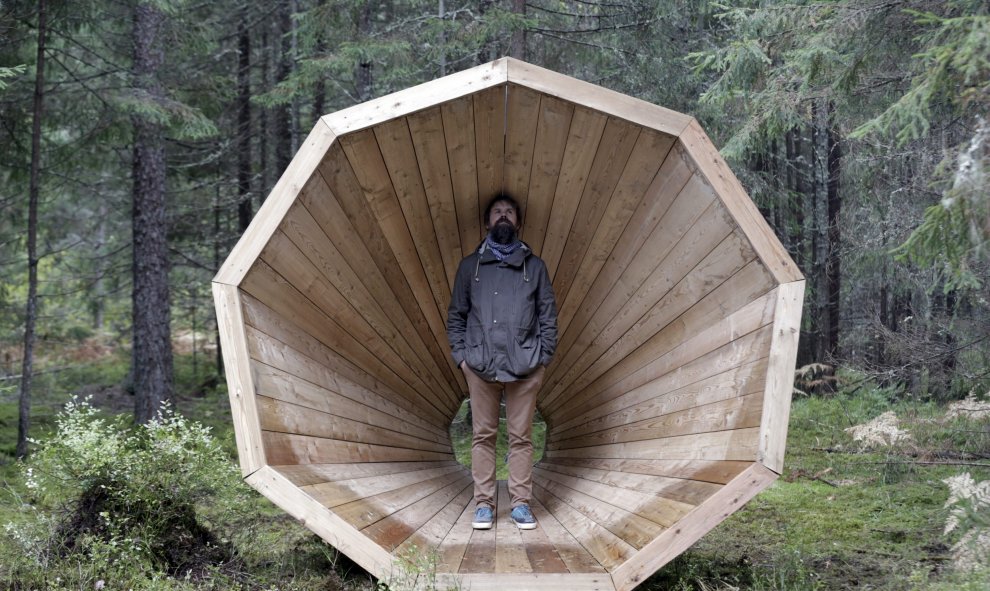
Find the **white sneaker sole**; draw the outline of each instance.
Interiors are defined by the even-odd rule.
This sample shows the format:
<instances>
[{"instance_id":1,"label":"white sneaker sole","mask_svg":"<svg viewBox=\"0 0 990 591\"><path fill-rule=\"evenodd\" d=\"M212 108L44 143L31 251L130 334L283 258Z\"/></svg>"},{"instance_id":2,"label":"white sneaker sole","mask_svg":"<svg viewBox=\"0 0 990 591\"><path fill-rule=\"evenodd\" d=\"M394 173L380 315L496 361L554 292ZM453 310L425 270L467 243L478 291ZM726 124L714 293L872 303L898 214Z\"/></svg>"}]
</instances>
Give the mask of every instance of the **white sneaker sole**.
<instances>
[{"instance_id":1,"label":"white sneaker sole","mask_svg":"<svg viewBox=\"0 0 990 591\"><path fill-rule=\"evenodd\" d=\"M513 521L519 530L532 530L537 528L537 523L521 523Z\"/></svg>"},{"instance_id":2,"label":"white sneaker sole","mask_svg":"<svg viewBox=\"0 0 990 591\"><path fill-rule=\"evenodd\" d=\"M487 530L492 528L492 522L472 522L472 528L480 530Z\"/></svg>"}]
</instances>

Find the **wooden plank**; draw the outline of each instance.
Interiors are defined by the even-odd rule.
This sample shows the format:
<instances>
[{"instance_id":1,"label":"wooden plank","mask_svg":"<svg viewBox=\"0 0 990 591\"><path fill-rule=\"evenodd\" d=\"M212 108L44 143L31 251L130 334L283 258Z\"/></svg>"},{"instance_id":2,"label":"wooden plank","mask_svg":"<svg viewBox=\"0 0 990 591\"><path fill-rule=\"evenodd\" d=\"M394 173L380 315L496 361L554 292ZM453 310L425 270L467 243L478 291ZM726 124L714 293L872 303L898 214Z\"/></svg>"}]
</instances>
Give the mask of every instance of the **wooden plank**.
<instances>
[{"instance_id":1,"label":"wooden plank","mask_svg":"<svg viewBox=\"0 0 990 591\"><path fill-rule=\"evenodd\" d=\"M603 445L561 450L545 450L545 457L554 459L564 457L592 458L669 459L755 461L758 447L759 427L727 431L688 435L645 441Z\"/></svg>"},{"instance_id":2,"label":"wooden plank","mask_svg":"<svg viewBox=\"0 0 990 591\"><path fill-rule=\"evenodd\" d=\"M803 276L741 185L710 140L695 120L691 120L679 139L686 148L701 172L715 188L725 206L752 243L754 250L778 282L782 284L802 280Z\"/></svg>"},{"instance_id":3,"label":"wooden plank","mask_svg":"<svg viewBox=\"0 0 990 591\"><path fill-rule=\"evenodd\" d=\"M411 486L451 474L463 474L467 471L461 465L446 463L434 468L418 469L414 467L427 462L407 462L408 468L404 471L378 475L360 476L348 479L338 479L331 482L325 482L303 487L304 491L325 506L331 508L354 501Z\"/></svg>"},{"instance_id":4,"label":"wooden plank","mask_svg":"<svg viewBox=\"0 0 990 591\"><path fill-rule=\"evenodd\" d=\"M447 349L439 346L435 339L429 338L431 332L427 321L400 272L393 273L398 276L390 283L366 244L366 234L374 225L369 221L370 215L363 218L360 226L353 224L338 198L328 187L321 174L318 182L306 186L300 196L300 201L330 240L342 258L390 319L410 343L414 350L422 352L423 358L431 358L433 363L425 362L426 367L438 367L448 384L460 384L456 391L464 391L463 377L459 371L453 372ZM345 174L344 167L350 169L338 145L331 153L336 155L336 167L328 165L320 170L327 171L336 170L340 179L351 178L350 184L342 180L340 185L360 194L360 188L352 175ZM394 268L397 264L385 246L385 253L378 259ZM362 195L353 195L349 201L366 205Z\"/></svg>"},{"instance_id":5,"label":"wooden plank","mask_svg":"<svg viewBox=\"0 0 990 591\"><path fill-rule=\"evenodd\" d=\"M678 318L622 359L583 390L572 395L567 407L556 412L544 414L552 425L559 424L585 412L600 401L607 401L653 380L768 324L772 317L772 302L765 296L748 303L722 319L713 322L710 318ZM727 359L716 358L725 368L762 357L767 345L761 340L746 339L727 350Z\"/></svg>"},{"instance_id":6,"label":"wooden plank","mask_svg":"<svg viewBox=\"0 0 990 591\"><path fill-rule=\"evenodd\" d=\"M601 345L608 347L652 307L675 284L723 238L732 230L727 216L710 215L719 211L714 205L715 195L702 183L689 183L656 227L635 258L631 259L616 281L609 285L599 285L601 291L587 294L588 306L582 310L576 328L562 335L560 347L567 352L551 369L544 388L545 395L543 403L549 408L565 386L571 384L582 372L586 373L590 365L601 352ZM610 325L614 327L607 335L609 340L599 334ZM597 338L600 346L589 352L590 347Z\"/></svg>"},{"instance_id":7,"label":"wooden plank","mask_svg":"<svg viewBox=\"0 0 990 591\"><path fill-rule=\"evenodd\" d=\"M404 315L397 318L391 317L382 306L396 299L377 297L372 294L337 247L327 236L317 221L301 202L290 210L282 225L283 233L333 288L317 287L318 292L329 296L321 307L348 325L356 325L349 332L369 339L368 328L379 335L383 346L387 346L403 360L405 369L446 400L445 405L451 403L456 396L450 390L448 378L430 355L415 331ZM276 241L280 238L277 232L270 245L277 250ZM355 314L360 320L348 317ZM261 256L266 257L267 249Z\"/></svg>"},{"instance_id":8,"label":"wooden plank","mask_svg":"<svg viewBox=\"0 0 990 591\"><path fill-rule=\"evenodd\" d=\"M694 407L649 419L639 420L620 427L576 437L563 439L547 444L546 449L559 449L654 439L665 437L759 426L761 422L763 399L762 391Z\"/></svg>"},{"instance_id":9,"label":"wooden plank","mask_svg":"<svg viewBox=\"0 0 990 591\"><path fill-rule=\"evenodd\" d=\"M403 413L399 407L393 405L389 407L395 414L384 412L372 405L361 395L351 394L351 397L317 385L277 368L261 363L252 366L258 393L263 395L324 413L328 413L357 422L398 432L422 439L433 441L442 440L444 434L437 429L426 429L408 420L407 413ZM337 385L345 390L355 387L349 384Z\"/></svg>"},{"instance_id":10,"label":"wooden plank","mask_svg":"<svg viewBox=\"0 0 990 591\"><path fill-rule=\"evenodd\" d=\"M539 524L539 530L545 533L548 541L553 547L554 551L564 564L567 572L574 573L604 573L605 569L560 523L542 504L535 496L530 502L530 506Z\"/></svg>"},{"instance_id":11,"label":"wooden plank","mask_svg":"<svg viewBox=\"0 0 990 591\"><path fill-rule=\"evenodd\" d=\"M364 359L367 364L363 365L366 370L373 371L377 365L386 367L415 392L418 403L431 406L440 414L453 416L456 411L453 392L443 397L438 394L443 391L438 383L423 371L411 351L405 351L412 359L405 359L392 348L403 341L383 322L370 324L368 315L355 308L319 271L293 243L281 232L276 232L262 254L262 260L322 312L322 316L330 317L333 326L342 329L338 338L350 343L339 352L354 355L357 360ZM258 286L253 282L249 288L246 278L245 288L257 291ZM365 351L377 358L371 362ZM382 330L386 334L377 333L376 328Z\"/></svg>"},{"instance_id":12,"label":"wooden plank","mask_svg":"<svg viewBox=\"0 0 990 591\"><path fill-rule=\"evenodd\" d=\"M455 471L435 478L346 503L333 508L334 513L358 528L364 528L375 523L455 482L463 480L465 475L463 471Z\"/></svg>"},{"instance_id":13,"label":"wooden plank","mask_svg":"<svg viewBox=\"0 0 990 591\"><path fill-rule=\"evenodd\" d=\"M452 185L462 257L476 249L482 236L481 213L479 209L478 180L473 98L467 97L441 105L442 118Z\"/></svg>"},{"instance_id":14,"label":"wooden plank","mask_svg":"<svg viewBox=\"0 0 990 591\"><path fill-rule=\"evenodd\" d=\"M256 356L256 360L267 366L303 380L321 388L337 393L357 403L374 408L442 438L449 436L446 423L421 415L423 409L400 403L404 400L377 378L361 369L291 322L291 317L287 318L245 293L243 297L245 322L252 337L249 342ZM278 384L278 389L288 395L292 388L303 384L296 379ZM258 379L269 370L257 365L254 374ZM262 338L261 333L270 338Z\"/></svg>"},{"instance_id":15,"label":"wooden plank","mask_svg":"<svg viewBox=\"0 0 990 591\"><path fill-rule=\"evenodd\" d=\"M615 118L610 117L604 131L581 198L580 204L574 218L560 262L553 280L558 302L562 304L566 301L573 279L590 245L590 241L605 212L608 203L640 135L640 128Z\"/></svg>"},{"instance_id":16,"label":"wooden plank","mask_svg":"<svg viewBox=\"0 0 990 591\"><path fill-rule=\"evenodd\" d=\"M718 237L702 242L698 248L685 250L685 255L668 266L662 265L630 300L628 308L620 311L588 344L585 351L555 388L560 391L567 387L578 390L602 375L605 371L658 335L664 334L668 343L692 333L687 329L678 334L678 330L705 326L727 311L725 307L714 307L714 302L699 303L747 265L752 253L740 252L741 243L736 235L731 234L710 252L705 252ZM728 299L738 308L744 304L729 291L724 289L720 294L722 305ZM605 320L600 320L588 328L597 328ZM547 409L556 407L547 401ZM698 313L700 309L706 309L707 314ZM684 273L687 266L693 268Z\"/></svg>"},{"instance_id":17,"label":"wooden plank","mask_svg":"<svg viewBox=\"0 0 990 591\"><path fill-rule=\"evenodd\" d=\"M302 435L360 443L364 443L447 453L454 453L448 441L447 443L410 436L400 431L395 431L330 414L263 396L258 396L258 405L262 430Z\"/></svg>"},{"instance_id":18,"label":"wooden plank","mask_svg":"<svg viewBox=\"0 0 990 591\"><path fill-rule=\"evenodd\" d=\"M247 476L267 463L261 437L261 430L255 398L255 385L251 370L251 363L239 290L233 286L215 282L212 285L217 317L217 324L223 356L236 443L242 476Z\"/></svg>"},{"instance_id":19,"label":"wooden plank","mask_svg":"<svg viewBox=\"0 0 990 591\"><path fill-rule=\"evenodd\" d=\"M632 545L639 547L651 540L664 528L671 526L692 509L692 505L653 494L641 492L538 468L533 471L540 480L540 485L621 537Z\"/></svg>"},{"instance_id":20,"label":"wooden plank","mask_svg":"<svg viewBox=\"0 0 990 591\"><path fill-rule=\"evenodd\" d=\"M528 192L533 164L534 149L540 114L540 94L525 87L507 85L505 125L506 130L503 179L502 187L518 200L523 211L528 211ZM524 225L522 238L527 239Z\"/></svg>"},{"instance_id":21,"label":"wooden plank","mask_svg":"<svg viewBox=\"0 0 990 591\"><path fill-rule=\"evenodd\" d=\"M742 474L679 521L678 527L669 529L612 573L617 590L630 591L663 566L685 551L700 538L749 501L759 492L767 487L777 478L777 474L759 464L753 464Z\"/></svg>"},{"instance_id":22,"label":"wooden plank","mask_svg":"<svg viewBox=\"0 0 990 591\"><path fill-rule=\"evenodd\" d=\"M759 461L769 469L779 474L782 470L798 345L804 289L804 280L782 285L777 288L777 299L773 329L761 427Z\"/></svg>"},{"instance_id":23,"label":"wooden plank","mask_svg":"<svg viewBox=\"0 0 990 591\"><path fill-rule=\"evenodd\" d=\"M559 179L557 183L541 256L545 262L551 279L554 279L579 203L589 177L591 168L608 119L605 115L582 108L576 108L569 129Z\"/></svg>"},{"instance_id":24,"label":"wooden plank","mask_svg":"<svg viewBox=\"0 0 990 591\"><path fill-rule=\"evenodd\" d=\"M752 461L691 460L633 459L611 458L555 458L551 460L548 458L541 461L540 465L547 463L550 470L556 465L571 466L646 475L676 478L721 484L729 482L749 466Z\"/></svg>"},{"instance_id":25,"label":"wooden plank","mask_svg":"<svg viewBox=\"0 0 990 591\"><path fill-rule=\"evenodd\" d=\"M599 330L624 309L631 298L642 289L645 282L667 261L668 257L684 236L692 230L715 200L715 194L699 179L684 185L658 222L644 228L648 235L634 242L641 244L634 257L626 255L622 268L614 272L606 269L612 281L594 284L585 298L586 305L579 311L575 326L561 336L560 349L566 353L551 366L544 388L544 405L560 394L557 385L563 381L568 384L576 375L575 363L588 347L588 339L596 337ZM701 225L705 228L718 221L714 219Z\"/></svg>"},{"instance_id":26,"label":"wooden plank","mask_svg":"<svg viewBox=\"0 0 990 591\"><path fill-rule=\"evenodd\" d=\"M470 474L462 471L462 478L403 508L362 530L363 533L383 547L391 551L397 548L442 509L461 492L473 486ZM421 553L430 551L426 548Z\"/></svg>"},{"instance_id":27,"label":"wooden plank","mask_svg":"<svg viewBox=\"0 0 990 591\"><path fill-rule=\"evenodd\" d=\"M604 111L639 125L650 127L674 136L680 135L684 129L693 119L686 115L623 94L514 59L507 57L508 79L510 83L523 85L549 95L558 97L595 110Z\"/></svg>"},{"instance_id":28,"label":"wooden plank","mask_svg":"<svg viewBox=\"0 0 990 591\"><path fill-rule=\"evenodd\" d=\"M463 255L461 248L456 209L441 108L438 106L409 116L407 120L415 150L435 234L449 286L453 286L457 267Z\"/></svg>"},{"instance_id":29,"label":"wooden plank","mask_svg":"<svg viewBox=\"0 0 990 591\"><path fill-rule=\"evenodd\" d=\"M724 337L726 341L719 343L706 353L697 354L692 345L681 346L658 358L657 362L646 366L639 372L634 373L598 393L606 409L598 409L593 402L586 402L572 414L568 409L561 410L559 422L553 422L552 430L555 435L566 433L567 429L560 425L568 424L576 426L607 415L609 410L626 407L629 402L652 398L652 382L661 387L666 383L693 383L712 373L721 373L764 358L770 342L770 326L764 326L737 338Z\"/></svg>"},{"instance_id":30,"label":"wooden plank","mask_svg":"<svg viewBox=\"0 0 990 591\"><path fill-rule=\"evenodd\" d=\"M666 528L634 513L587 494L578 489L573 489L554 480L544 477L544 472L534 471L534 482L572 508L584 515L588 519L602 526L636 549L640 548L660 534ZM580 479L571 479L577 483Z\"/></svg>"},{"instance_id":31,"label":"wooden plank","mask_svg":"<svg viewBox=\"0 0 990 591\"><path fill-rule=\"evenodd\" d=\"M480 211L483 212L484 206L491 197L502 189L505 147L505 111L506 89L503 85L481 91L474 95L474 118L477 164L479 201Z\"/></svg>"},{"instance_id":32,"label":"wooden plank","mask_svg":"<svg viewBox=\"0 0 990 591\"><path fill-rule=\"evenodd\" d=\"M391 251L400 271L408 283L417 303L427 320L435 339L442 343L446 336L439 301L448 297L449 293L443 294L442 287L446 280L444 276L438 286L435 275L443 270L431 265L425 265L422 254L417 247L418 239L414 240L395 191L374 132L368 130L343 137L339 140L354 173L364 193L369 209L381 231L386 244Z\"/></svg>"},{"instance_id":33,"label":"wooden plank","mask_svg":"<svg viewBox=\"0 0 990 591\"><path fill-rule=\"evenodd\" d=\"M573 537L608 571L613 570L629 559L636 553L636 549L601 525L589 519L583 514L539 485L534 484L533 489L534 495Z\"/></svg>"},{"instance_id":34,"label":"wooden plank","mask_svg":"<svg viewBox=\"0 0 990 591\"><path fill-rule=\"evenodd\" d=\"M473 534L471 524L475 507L473 500L473 489L472 491L472 500L468 502L450 530L437 548L438 557L437 566L438 573L456 573L460 571L460 566Z\"/></svg>"},{"instance_id":35,"label":"wooden plank","mask_svg":"<svg viewBox=\"0 0 990 591\"><path fill-rule=\"evenodd\" d=\"M346 360L350 366L359 371L349 371L347 375L362 379L361 373L373 378L379 383L368 383L369 389L376 391L389 390L408 403L403 407L437 426L446 425L448 419L446 414L429 404L422 404L421 396L387 365L366 349L363 344L355 339L263 262L259 262L243 283L245 291L257 299L269 305L279 318L292 323L298 327L306 326L308 330L314 332L320 343L334 353L323 357L337 357ZM284 347L266 337L266 333L255 331L249 344L253 355L267 354L266 363L296 374L291 365L283 365L276 359L287 354ZM349 369L344 365L336 362L335 367ZM316 347L318 353L322 347Z\"/></svg>"},{"instance_id":36,"label":"wooden plank","mask_svg":"<svg viewBox=\"0 0 990 591\"><path fill-rule=\"evenodd\" d=\"M299 435L262 431L262 438L269 461L273 464L319 464L356 462L429 461L454 459L452 454L361 443L357 443Z\"/></svg>"},{"instance_id":37,"label":"wooden plank","mask_svg":"<svg viewBox=\"0 0 990 591\"><path fill-rule=\"evenodd\" d=\"M369 274L375 269L381 272L389 289L383 292L371 290L379 298L393 298L399 302L406 315L414 322L423 339L432 344L433 351L446 340L445 325L435 306L428 303L433 301L432 294L428 286L420 285L414 290L391 245L383 232L345 153L338 143L331 147L319 170L354 230L344 235L345 239L359 237L374 261L373 267L369 267ZM461 370L455 368L448 351L444 350L439 355L439 363L447 365L449 374L466 389ZM415 250L411 250L403 257L416 259ZM419 302L428 302L425 308ZM443 339L436 338L442 333Z\"/></svg>"},{"instance_id":38,"label":"wooden plank","mask_svg":"<svg viewBox=\"0 0 990 591\"><path fill-rule=\"evenodd\" d=\"M246 478L247 483L323 539L334 546L375 577L382 578L389 573L393 564L393 559L386 551L307 495L275 470L266 466Z\"/></svg>"},{"instance_id":39,"label":"wooden plank","mask_svg":"<svg viewBox=\"0 0 990 591\"><path fill-rule=\"evenodd\" d=\"M569 292L571 296L563 300L558 317L558 329L565 333L578 307L585 301L588 290L612 254L627 225L638 210L672 145L675 138L650 130L642 130L610 197L604 196L608 201L603 215L591 239L584 257L580 262Z\"/></svg>"},{"instance_id":40,"label":"wooden plank","mask_svg":"<svg viewBox=\"0 0 990 591\"><path fill-rule=\"evenodd\" d=\"M540 114L536 130L536 136L533 154L533 162L524 221L524 230L527 242L536 254L542 252L557 184L561 174L561 168L574 109L573 104L548 96L541 96Z\"/></svg>"},{"instance_id":41,"label":"wooden plank","mask_svg":"<svg viewBox=\"0 0 990 591\"><path fill-rule=\"evenodd\" d=\"M588 293L600 293L603 298L638 254L650 237L656 237L654 231L659 223L665 218L670 207L679 196L689 194L684 192L685 186L693 174L693 169L680 145L675 143L667 155L657 173L611 254L610 263L603 268ZM703 207L703 195L694 195L689 205L690 209L696 210ZM677 226L686 223L682 220L669 224L668 231L678 231L691 225ZM653 251L653 246L647 249L655 259L658 253ZM586 298L586 307L590 307L595 300Z\"/></svg>"},{"instance_id":42,"label":"wooden plank","mask_svg":"<svg viewBox=\"0 0 990 591\"><path fill-rule=\"evenodd\" d=\"M704 356L682 367L687 371L673 372L628 392L569 422L570 426L557 425L547 435L547 444L599 432L607 432L638 421L646 420L702 405L729 399L733 397L762 391L766 376L767 359L763 358L710 375L715 368ZM686 379L700 375L702 379L685 384Z\"/></svg>"},{"instance_id":43,"label":"wooden plank","mask_svg":"<svg viewBox=\"0 0 990 591\"><path fill-rule=\"evenodd\" d=\"M470 505L473 498L473 485L468 485L428 521L411 534L409 538L396 548L394 554L402 556L408 553L414 553L431 552L437 555L437 572L456 572L456 568L452 570L446 567L444 560L444 553L441 549L442 542L451 534L459 519ZM464 533L469 535L470 523L459 525Z\"/></svg>"},{"instance_id":44,"label":"wooden plank","mask_svg":"<svg viewBox=\"0 0 990 591\"><path fill-rule=\"evenodd\" d=\"M469 540L458 569L459 574L475 573L494 574L496 570L495 560L496 556L496 530L494 526L492 529L484 530L471 529ZM467 523L467 528L471 527L470 518Z\"/></svg>"},{"instance_id":45,"label":"wooden plank","mask_svg":"<svg viewBox=\"0 0 990 591\"><path fill-rule=\"evenodd\" d=\"M320 464L298 465L274 465L270 467L277 471L297 487L304 487L310 485L355 478L383 476L399 473L458 465L454 460L431 462L388 462L357 464Z\"/></svg>"},{"instance_id":46,"label":"wooden plank","mask_svg":"<svg viewBox=\"0 0 990 591\"><path fill-rule=\"evenodd\" d=\"M638 335L655 335L649 338L655 342L660 339L660 326L666 330L673 341L676 334L685 335L695 334L711 323L712 318L729 313L762 296L771 288L772 280L758 261L751 261L748 265L702 298L683 314L677 316L688 301L674 299L682 288L678 285L641 319L593 362L589 362L587 371L573 386L581 386L602 374L608 368L619 365L632 366L637 358L628 358L634 354L645 360L646 356L634 353L638 345L644 339ZM597 406L603 414L608 411L605 404ZM563 427L563 421L554 424ZM670 387L679 387L682 383Z\"/></svg>"},{"instance_id":47,"label":"wooden plank","mask_svg":"<svg viewBox=\"0 0 990 591\"><path fill-rule=\"evenodd\" d=\"M324 155L336 138L335 133L322 121L316 124L254 217L251 224L238 241L214 278L214 282L231 285L239 285L280 223L286 212L295 200L302 187L309 182Z\"/></svg>"},{"instance_id":48,"label":"wooden plank","mask_svg":"<svg viewBox=\"0 0 990 591\"><path fill-rule=\"evenodd\" d=\"M394 93L324 116L321 120L338 135L366 128L381 122L413 113L440 103L478 92L493 86L504 85L507 77L507 68L505 60L501 59Z\"/></svg>"},{"instance_id":49,"label":"wooden plank","mask_svg":"<svg viewBox=\"0 0 990 591\"><path fill-rule=\"evenodd\" d=\"M520 573L516 574L463 574L453 575L447 574L438 576L436 589L469 589L473 591L497 591L538 589L548 591L615 591L611 579L607 574L570 574L548 573Z\"/></svg>"},{"instance_id":50,"label":"wooden plank","mask_svg":"<svg viewBox=\"0 0 990 591\"><path fill-rule=\"evenodd\" d=\"M424 186L415 149L407 121L401 118L380 124L374 128L374 137L391 181L391 189L380 196L387 198L388 210L372 203L373 210L401 216L404 220L403 224L396 223L395 227L405 230L397 233L389 232L394 226L383 222L382 226L394 248L414 247L412 251L418 254L419 260L429 282L438 311L443 316L453 283L448 281L437 237L437 229L434 225L434 216L437 212L432 211ZM361 162L368 162L368 154L361 154ZM375 142L368 141L366 147L373 150ZM347 140L341 140L347 151ZM396 198L399 210L394 209ZM397 254L401 265L403 259ZM372 170L380 170L375 165ZM406 242L407 236L412 242Z\"/></svg>"},{"instance_id":51,"label":"wooden plank","mask_svg":"<svg viewBox=\"0 0 990 591\"><path fill-rule=\"evenodd\" d=\"M495 572L500 574L505 573L533 572L525 547L528 540L524 538L524 533L515 526L510 517L511 505L506 481L497 481L495 530L496 534L495 561Z\"/></svg>"},{"instance_id":52,"label":"wooden plank","mask_svg":"<svg viewBox=\"0 0 990 591\"><path fill-rule=\"evenodd\" d=\"M539 525L536 529L523 532L525 553L533 572L544 573L567 573L569 569L559 554L556 547L547 534L544 522L540 520L532 506L534 504L531 498L530 504ZM550 521L557 521L551 517Z\"/></svg>"},{"instance_id":53,"label":"wooden plank","mask_svg":"<svg viewBox=\"0 0 990 591\"><path fill-rule=\"evenodd\" d=\"M587 480L620 488L661 496L693 506L701 503L721 488L720 484L673 477L616 471L553 463L547 461L539 463L539 468Z\"/></svg>"}]
</instances>

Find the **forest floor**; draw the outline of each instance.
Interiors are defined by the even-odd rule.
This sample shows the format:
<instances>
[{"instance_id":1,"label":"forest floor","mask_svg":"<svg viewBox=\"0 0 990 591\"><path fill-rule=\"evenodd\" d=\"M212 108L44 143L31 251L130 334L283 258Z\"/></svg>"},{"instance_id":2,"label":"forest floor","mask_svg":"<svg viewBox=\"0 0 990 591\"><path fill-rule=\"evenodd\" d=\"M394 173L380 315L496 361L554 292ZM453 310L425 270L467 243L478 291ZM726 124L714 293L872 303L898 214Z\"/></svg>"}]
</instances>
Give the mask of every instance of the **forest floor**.
<instances>
[{"instance_id":1,"label":"forest floor","mask_svg":"<svg viewBox=\"0 0 990 591\"><path fill-rule=\"evenodd\" d=\"M949 513L947 478L968 472L977 482L990 480L990 413L957 413L952 406L914 400L903 392L861 386L852 391L820 396L797 396L793 402L784 471L780 479L638 588L644 591L675 590L733 590L904 589L975 590L990 589L989 571L970 573L955 568L952 547L959 536L943 534ZM262 497L253 493L252 509L234 524L212 524L213 528L251 532L249 536L221 530L237 548L239 576L209 581L158 580L149 589L215 589L372 590L377 588L368 575ZM53 428L55 413L73 394L91 397L91 403L111 414L131 414L133 398L122 385L127 381L127 355L113 349L68 363L60 370L41 374L33 403L33 437L43 440ZM210 379L212 368L204 356L177 355L177 411L209 427L233 457L235 447L224 386ZM8 579L3 566L20 549L2 527L17 518L23 475L13 455L17 426L16 386L0 381L0 580L15 588L38 588L33 581L19 585ZM854 440L855 426L870 425L862 431L872 442ZM44 586L61 590L61 579L55 572ZM458 449L467 443L463 433L454 432Z\"/></svg>"}]
</instances>

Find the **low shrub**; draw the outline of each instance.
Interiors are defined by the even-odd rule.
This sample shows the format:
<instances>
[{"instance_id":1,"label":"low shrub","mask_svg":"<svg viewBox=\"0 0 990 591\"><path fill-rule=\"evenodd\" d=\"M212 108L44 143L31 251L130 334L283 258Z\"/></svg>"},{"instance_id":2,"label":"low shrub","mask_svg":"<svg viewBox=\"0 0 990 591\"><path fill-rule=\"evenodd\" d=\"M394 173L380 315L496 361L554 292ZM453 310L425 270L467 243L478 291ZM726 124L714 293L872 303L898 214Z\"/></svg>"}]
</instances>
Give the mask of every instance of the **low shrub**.
<instances>
[{"instance_id":1,"label":"low shrub","mask_svg":"<svg viewBox=\"0 0 990 591\"><path fill-rule=\"evenodd\" d=\"M47 441L35 442L38 451L23 464L23 493L16 498L23 508L23 519L4 528L9 543L21 549L21 559L8 566L9 572L0 572L9 588L161 588L167 579L190 581L199 578L214 578L226 567L236 567L238 560L231 544L210 530L208 523L240 510L247 498L247 489L241 482L236 467L206 427L163 408L156 419L137 428L128 425L122 417L107 419L86 402L73 399L58 416L56 433Z\"/></svg>"}]
</instances>

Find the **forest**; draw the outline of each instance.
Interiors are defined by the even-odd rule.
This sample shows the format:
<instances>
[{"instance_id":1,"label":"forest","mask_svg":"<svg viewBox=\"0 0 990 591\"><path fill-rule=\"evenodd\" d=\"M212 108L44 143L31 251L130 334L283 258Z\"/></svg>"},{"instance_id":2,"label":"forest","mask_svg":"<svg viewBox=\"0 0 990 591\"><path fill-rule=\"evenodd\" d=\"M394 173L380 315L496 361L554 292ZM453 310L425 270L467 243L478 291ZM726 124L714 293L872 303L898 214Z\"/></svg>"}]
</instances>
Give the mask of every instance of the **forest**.
<instances>
[{"instance_id":1,"label":"forest","mask_svg":"<svg viewBox=\"0 0 990 591\"><path fill-rule=\"evenodd\" d=\"M651 588L730 589L917 588L986 589L986 573L956 575L939 561L958 561L960 532L990 559L990 410L990 121L990 5L981 0L775 0L730 2L645 0L280 0L271 2L163 0L0 1L0 465L7 488L0 524L28 497L18 468L26 461L55 462L44 438L73 426L72 416L96 417L76 404L76 415L57 414L75 395L93 394L93 403L136 430L152 421L164 401L180 412L163 423L178 432L190 428L183 416L212 424L221 440L215 465L197 465L204 478L227 464L233 448L210 281L320 116L507 55L693 116L702 124L807 280L795 385L788 481L823 488L814 498L834 494L844 470L867 470L872 496L900 487L906 512L926 511L924 543L911 545L914 524L890 533L902 516L867 529L896 546L870 564L833 569L830 551L817 552L811 531L795 534L806 560L777 538L763 556L739 547L773 508L802 512L806 506L778 491L661 574ZM358 588L362 583L321 546L265 510L262 529L291 547L271 561L242 549L236 569L183 582L169 569L125 573L119 559L89 551L88 560L107 569L52 576L11 558L26 537L10 524L0 552L0 579L11 588L298 588ZM895 436L855 458L839 457L845 430L890 410L909 416L919 430L909 445ZM963 476L977 493L915 486ZM55 554L62 561L84 542L74 539ZM973 500L966 512L948 508L960 497ZM949 414L961 404L975 410L967 418ZM950 512L958 521L941 532Z\"/></svg>"}]
</instances>

